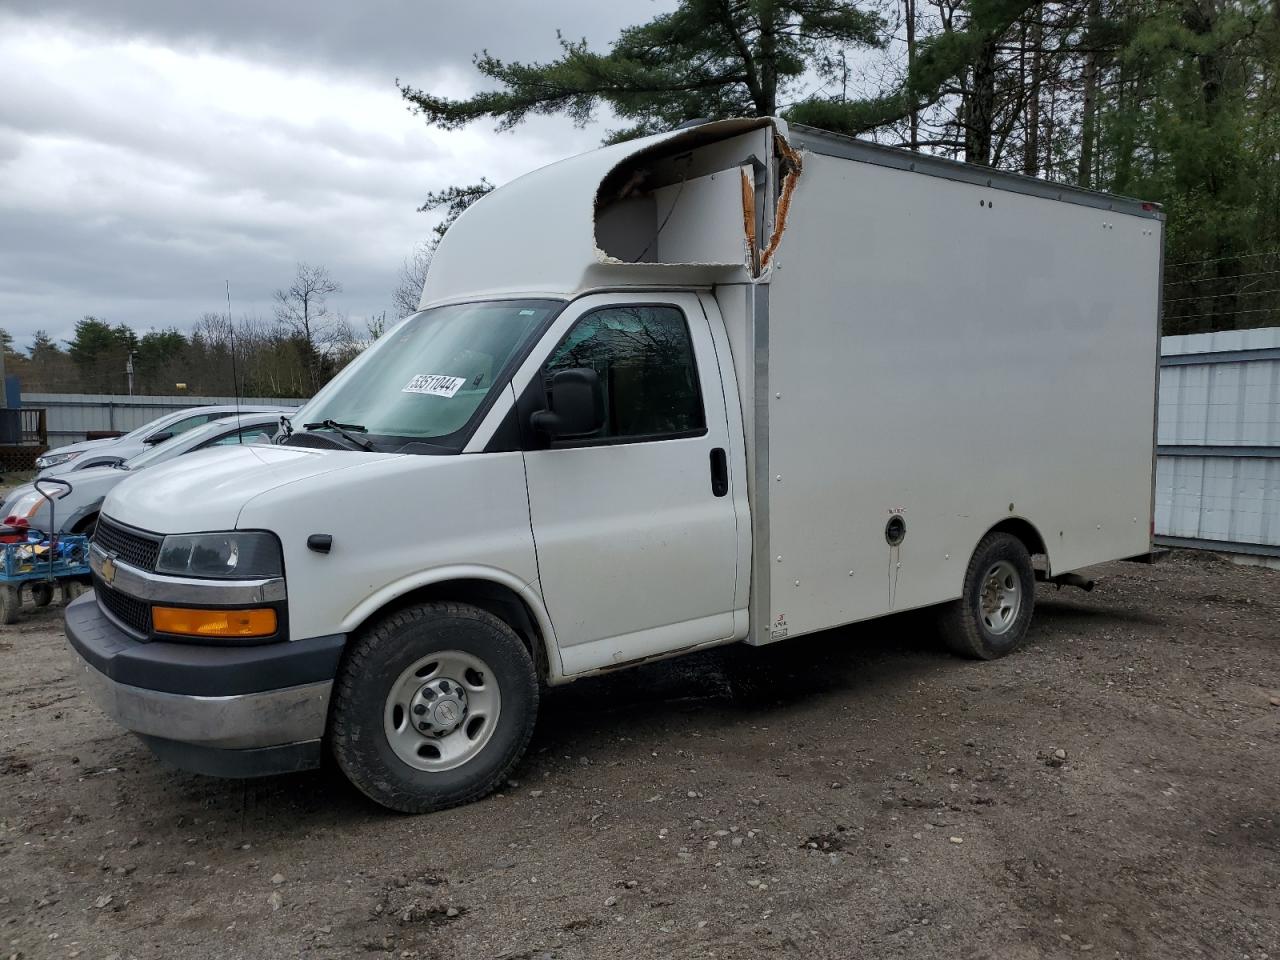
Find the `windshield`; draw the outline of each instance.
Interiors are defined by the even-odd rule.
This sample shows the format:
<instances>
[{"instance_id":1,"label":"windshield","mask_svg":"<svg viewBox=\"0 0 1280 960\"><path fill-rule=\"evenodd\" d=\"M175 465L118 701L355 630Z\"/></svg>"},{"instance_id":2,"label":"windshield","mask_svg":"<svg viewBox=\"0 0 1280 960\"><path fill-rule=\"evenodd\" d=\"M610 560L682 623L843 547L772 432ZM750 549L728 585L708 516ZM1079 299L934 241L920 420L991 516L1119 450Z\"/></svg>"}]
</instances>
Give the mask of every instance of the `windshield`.
<instances>
[{"instance_id":1,"label":"windshield","mask_svg":"<svg viewBox=\"0 0 1280 960\"><path fill-rule=\"evenodd\" d=\"M173 414L171 414L148 422L114 440L121 442L139 440L152 433L163 429L169 421L181 419Z\"/></svg>"},{"instance_id":2,"label":"windshield","mask_svg":"<svg viewBox=\"0 0 1280 960\"><path fill-rule=\"evenodd\" d=\"M291 419L296 429L304 424L328 421L361 431L371 438L387 437L405 441L439 440L463 428L488 397L523 344L546 319L563 305L555 300L507 300L440 306L412 316L377 342L348 370Z\"/></svg>"},{"instance_id":3,"label":"windshield","mask_svg":"<svg viewBox=\"0 0 1280 960\"><path fill-rule=\"evenodd\" d=\"M235 421L236 417L228 417L221 420L216 420L156 444L137 456L125 461L122 465L125 469L132 470L140 469L168 459L181 453L187 449L196 447L205 440L227 429L230 424Z\"/></svg>"}]
</instances>

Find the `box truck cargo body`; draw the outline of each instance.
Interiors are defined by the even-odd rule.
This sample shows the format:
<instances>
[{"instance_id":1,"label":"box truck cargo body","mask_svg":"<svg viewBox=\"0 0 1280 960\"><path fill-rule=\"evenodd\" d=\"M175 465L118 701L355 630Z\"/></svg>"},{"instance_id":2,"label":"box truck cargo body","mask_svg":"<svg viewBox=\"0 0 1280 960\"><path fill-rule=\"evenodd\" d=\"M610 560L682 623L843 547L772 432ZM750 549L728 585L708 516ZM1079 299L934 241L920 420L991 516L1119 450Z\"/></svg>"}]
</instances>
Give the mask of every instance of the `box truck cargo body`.
<instances>
[{"instance_id":1,"label":"box truck cargo body","mask_svg":"<svg viewBox=\"0 0 1280 960\"><path fill-rule=\"evenodd\" d=\"M425 811L483 795L517 762L533 727L539 687L720 643L761 645L895 612L937 605L945 639L962 654L990 659L1015 649L1031 617L1035 579L1059 579L1087 565L1149 553L1163 215L1152 205L920 156L763 118L710 123L595 151L531 173L478 202L451 227L435 257L419 307L302 408L278 444L191 458L121 484L105 503L92 556L96 591L67 609L68 639L99 702L167 759L207 773L266 773L314 765L327 747L359 788L389 807Z\"/></svg>"}]
</instances>

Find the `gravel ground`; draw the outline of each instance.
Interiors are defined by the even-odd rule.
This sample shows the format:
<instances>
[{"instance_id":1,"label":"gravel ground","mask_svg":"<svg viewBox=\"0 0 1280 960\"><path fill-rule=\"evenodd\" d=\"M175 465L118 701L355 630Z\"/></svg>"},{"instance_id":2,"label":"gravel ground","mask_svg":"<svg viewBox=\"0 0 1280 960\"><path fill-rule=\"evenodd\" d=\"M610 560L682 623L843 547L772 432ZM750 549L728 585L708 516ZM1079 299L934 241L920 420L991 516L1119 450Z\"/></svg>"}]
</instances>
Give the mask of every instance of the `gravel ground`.
<instances>
[{"instance_id":1,"label":"gravel ground","mask_svg":"<svg viewBox=\"0 0 1280 960\"><path fill-rule=\"evenodd\" d=\"M70 679L57 608L32 613L0 637L0 957L413 957L535 958L658 957L1049 957L1280 958L1280 574L1185 554L1154 567L1108 564L1094 593L1043 588L1028 646L999 663L969 663L941 653L923 616L900 616L763 650L725 649L577 684L549 694L529 755L503 793L462 809L412 819L379 811L329 771L254 781L218 781L170 771L102 716Z\"/></svg>"}]
</instances>

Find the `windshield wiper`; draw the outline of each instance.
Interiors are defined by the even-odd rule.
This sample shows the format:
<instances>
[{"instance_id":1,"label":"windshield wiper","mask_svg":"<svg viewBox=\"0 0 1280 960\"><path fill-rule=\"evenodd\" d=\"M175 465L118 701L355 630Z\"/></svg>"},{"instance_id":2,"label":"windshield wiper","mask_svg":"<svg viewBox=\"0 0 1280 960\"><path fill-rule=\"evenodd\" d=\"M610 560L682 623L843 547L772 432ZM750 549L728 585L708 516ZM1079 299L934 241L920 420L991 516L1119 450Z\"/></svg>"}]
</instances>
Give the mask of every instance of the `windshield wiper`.
<instances>
[{"instance_id":1,"label":"windshield wiper","mask_svg":"<svg viewBox=\"0 0 1280 960\"><path fill-rule=\"evenodd\" d=\"M357 436L351 432L368 433L367 428L362 425L340 423L330 419L319 422L303 424L303 430L313 430L321 428L328 428L338 433L355 446L368 451L374 450L372 443Z\"/></svg>"}]
</instances>

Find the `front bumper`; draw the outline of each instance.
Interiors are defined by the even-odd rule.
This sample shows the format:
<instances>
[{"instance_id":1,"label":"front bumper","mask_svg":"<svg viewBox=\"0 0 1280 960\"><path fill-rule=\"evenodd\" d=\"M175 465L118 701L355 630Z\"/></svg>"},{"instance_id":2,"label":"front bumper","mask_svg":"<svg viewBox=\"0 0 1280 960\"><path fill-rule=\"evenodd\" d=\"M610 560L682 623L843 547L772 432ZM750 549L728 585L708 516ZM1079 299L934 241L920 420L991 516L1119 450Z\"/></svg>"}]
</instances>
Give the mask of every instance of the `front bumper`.
<instances>
[{"instance_id":1,"label":"front bumper","mask_svg":"<svg viewBox=\"0 0 1280 960\"><path fill-rule=\"evenodd\" d=\"M84 686L103 711L123 727L140 735L162 759L187 770L219 776L255 776L308 768L319 764L330 693L346 637L335 636L249 647L235 647L139 641L124 632L102 612L94 593L87 593L66 607L66 636Z\"/></svg>"}]
</instances>

